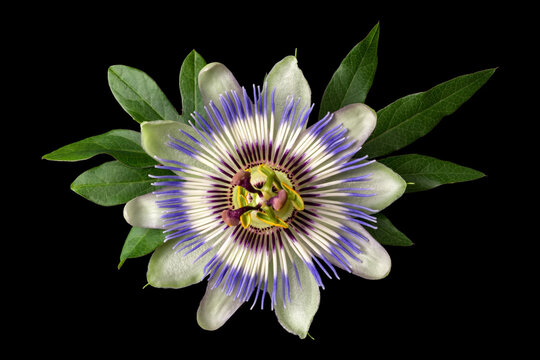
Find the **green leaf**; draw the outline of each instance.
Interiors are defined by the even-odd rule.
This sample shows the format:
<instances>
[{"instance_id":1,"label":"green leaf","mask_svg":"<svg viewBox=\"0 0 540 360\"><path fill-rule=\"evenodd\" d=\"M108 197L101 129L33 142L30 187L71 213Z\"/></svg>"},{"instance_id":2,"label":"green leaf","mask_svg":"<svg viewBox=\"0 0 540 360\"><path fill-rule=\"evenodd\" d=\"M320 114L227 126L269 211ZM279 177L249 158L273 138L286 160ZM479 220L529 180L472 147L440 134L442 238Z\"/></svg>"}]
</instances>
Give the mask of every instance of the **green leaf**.
<instances>
[{"instance_id":1,"label":"green leaf","mask_svg":"<svg viewBox=\"0 0 540 360\"><path fill-rule=\"evenodd\" d=\"M377 66L377 53L379 34L379 24L376 24L367 36L349 52L333 75L323 94L320 107L319 118L324 117L327 112L334 112L347 105L354 103L363 103L371 87L375 74Z\"/></svg>"},{"instance_id":2,"label":"green leaf","mask_svg":"<svg viewBox=\"0 0 540 360\"><path fill-rule=\"evenodd\" d=\"M458 77L438 85L427 91L406 96L390 104L378 112L377 125L371 136L364 145L359 155L369 154L370 157L376 157L388 154L401 148L413 142L420 137L425 135L435 127L442 118L454 112L478 90L482 87L496 69L488 69Z\"/></svg>"},{"instance_id":3,"label":"green leaf","mask_svg":"<svg viewBox=\"0 0 540 360\"><path fill-rule=\"evenodd\" d=\"M181 118L173 106L155 82L146 73L134 68L122 65L114 65L109 68L108 73L108 79L109 85L114 96L124 110L130 114L137 122L141 123L145 121L162 120L171 120L180 121Z\"/></svg>"},{"instance_id":4,"label":"green leaf","mask_svg":"<svg viewBox=\"0 0 540 360\"><path fill-rule=\"evenodd\" d=\"M422 191L434 188L441 185L474 180L486 176L482 172L450 162L423 155L410 154L406 155L394 156L379 160L382 163L389 167L400 175L408 184L405 192L413 192Z\"/></svg>"},{"instance_id":5,"label":"green leaf","mask_svg":"<svg viewBox=\"0 0 540 360\"><path fill-rule=\"evenodd\" d=\"M374 229L366 227L366 229L379 243L383 245L396 246L410 246L414 243L404 234L395 227L386 216L381 213L377 213L375 216L377 217L377 229Z\"/></svg>"},{"instance_id":6,"label":"green leaf","mask_svg":"<svg viewBox=\"0 0 540 360\"><path fill-rule=\"evenodd\" d=\"M164 236L162 230L158 229L152 229L133 227L128 235L121 252L119 265L118 266L119 270L121 267L128 258L137 258L148 254L155 250L158 246L162 244L164 240Z\"/></svg>"},{"instance_id":7,"label":"green leaf","mask_svg":"<svg viewBox=\"0 0 540 360\"><path fill-rule=\"evenodd\" d=\"M170 171L151 168L135 168L129 167L117 161L111 161L90 169L78 176L71 185L71 189L78 194L95 203L104 206L110 206L122 204L138 196L151 192L156 188L150 184L156 180L149 177L149 174L160 175L172 174Z\"/></svg>"},{"instance_id":8,"label":"green leaf","mask_svg":"<svg viewBox=\"0 0 540 360\"><path fill-rule=\"evenodd\" d=\"M198 83L198 76L200 71L206 64L205 60L194 49L185 59L181 67L179 79L179 83L182 102L182 113L187 116L195 111L201 114L204 114L204 106Z\"/></svg>"},{"instance_id":9,"label":"green leaf","mask_svg":"<svg viewBox=\"0 0 540 360\"><path fill-rule=\"evenodd\" d=\"M156 161L144 152L141 146L141 137L139 132L128 130L116 129L103 134L87 138L71 144L62 147L50 153L43 156L43 159L57 161L76 161L85 160L99 154L109 154L119 161L129 166L136 167L148 167L156 165Z\"/></svg>"}]
</instances>

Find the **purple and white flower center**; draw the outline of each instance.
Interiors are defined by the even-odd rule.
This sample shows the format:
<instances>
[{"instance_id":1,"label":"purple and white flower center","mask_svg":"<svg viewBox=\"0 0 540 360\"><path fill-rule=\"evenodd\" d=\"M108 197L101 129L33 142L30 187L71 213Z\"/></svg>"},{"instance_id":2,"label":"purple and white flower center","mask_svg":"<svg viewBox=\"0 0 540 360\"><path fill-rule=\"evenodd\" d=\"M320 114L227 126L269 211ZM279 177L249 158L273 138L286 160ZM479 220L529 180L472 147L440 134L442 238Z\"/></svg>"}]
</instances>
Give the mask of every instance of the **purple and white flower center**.
<instances>
[{"instance_id":1,"label":"purple and white flower center","mask_svg":"<svg viewBox=\"0 0 540 360\"><path fill-rule=\"evenodd\" d=\"M266 229L272 227L288 228L288 221L296 211L304 210L303 201L298 193L294 190L295 186L288 175L284 171L276 170L264 163L238 172L233 177L231 183L231 189L230 208L222 211L222 219L228 226L236 226L240 225L244 228L259 229Z\"/></svg>"}]
</instances>

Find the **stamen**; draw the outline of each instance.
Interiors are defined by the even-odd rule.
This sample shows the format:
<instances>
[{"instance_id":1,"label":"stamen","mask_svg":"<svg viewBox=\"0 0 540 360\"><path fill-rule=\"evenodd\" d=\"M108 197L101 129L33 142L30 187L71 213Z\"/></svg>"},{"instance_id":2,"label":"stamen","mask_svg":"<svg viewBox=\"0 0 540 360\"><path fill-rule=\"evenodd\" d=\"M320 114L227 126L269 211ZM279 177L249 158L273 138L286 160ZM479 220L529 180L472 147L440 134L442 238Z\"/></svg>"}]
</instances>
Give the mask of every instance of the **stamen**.
<instances>
[{"instance_id":1,"label":"stamen","mask_svg":"<svg viewBox=\"0 0 540 360\"><path fill-rule=\"evenodd\" d=\"M261 191L257 189L252 186L250 181L251 179L251 173L247 171L242 170L238 172L233 176L231 183L234 186L240 186L242 187L251 193L255 193L261 195L262 197L262 195Z\"/></svg>"},{"instance_id":2,"label":"stamen","mask_svg":"<svg viewBox=\"0 0 540 360\"><path fill-rule=\"evenodd\" d=\"M261 207L259 206L244 206L244 207L237 209L233 210L229 209L224 210L221 214L223 220L227 225L232 226L236 226L240 224L240 219L243 214L249 211L256 210L257 210Z\"/></svg>"},{"instance_id":3,"label":"stamen","mask_svg":"<svg viewBox=\"0 0 540 360\"><path fill-rule=\"evenodd\" d=\"M271 209L267 208L264 212L260 212L260 211L256 213L256 217L261 221L269 225L284 228L288 228L288 224L274 214L273 213Z\"/></svg>"}]
</instances>

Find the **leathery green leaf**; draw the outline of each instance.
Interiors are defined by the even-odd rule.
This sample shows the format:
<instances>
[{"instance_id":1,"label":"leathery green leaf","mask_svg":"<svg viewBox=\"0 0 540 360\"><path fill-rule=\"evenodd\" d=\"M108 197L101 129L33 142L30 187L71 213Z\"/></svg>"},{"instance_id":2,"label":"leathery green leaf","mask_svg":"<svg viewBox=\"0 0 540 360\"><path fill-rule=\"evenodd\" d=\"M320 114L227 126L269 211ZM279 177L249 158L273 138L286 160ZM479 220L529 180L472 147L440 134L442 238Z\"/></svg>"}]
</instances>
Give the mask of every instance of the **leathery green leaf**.
<instances>
[{"instance_id":1,"label":"leathery green leaf","mask_svg":"<svg viewBox=\"0 0 540 360\"><path fill-rule=\"evenodd\" d=\"M485 176L482 172L463 166L447 161L440 160L432 157L415 154L410 154L406 155L394 156L379 160L380 162L397 172L407 183L406 192L414 192L427 190L446 184L475 180Z\"/></svg>"},{"instance_id":2,"label":"leathery green leaf","mask_svg":"<svg viewBox=\"0 0 540 360\"><path fill-rule=\"evenodd\" d=\"M379 34L379 24L376 24L366 37L349 52L333 75L322 96L319 114L319 118L324 117L328 112L332 113L347 105L354 103L364 103L373 82L378 62L377 53Z\"/></svg>"},{"instance_id":3,"label":"leathery green leaf","mask_svg":"<svg viewBox=\"0 0 540 360\"><path fill-rule=\"evenodd\" d=\"M410 246L414 244L406 235L396 228L384 214L379 213L375 215L377 219L377 229L374 229L366 227L366 229L379 243L383 245L398 246Z\"/></svg>"},{"instance_id":4,"label":"leathery green leaf","mask_svg":"<svg viewBox=\"0 0 540 360\"><path fill-rule=\"evenodd\" d=\"M377 157L385 155L404 147L425 135L435 127L442 118L453 113L478 90L482 87L493 74L496 69L489 69L461 76L438 85L427 91L406 96L394 102L377 112L377 124L371 136L364 145L358 156L367 155L371 157Z\"/></svg>"},{"instance_id":5,"label":"leathery green leaf","mask_svg":"<svg viewBox=\"0 0 540 360\"><path fill-rule=\"evenodd\" d=\"M149 177L149 174L160 175L172 174L170 171L151 168L137 168L129 167L117 161L111 161L90 169L79 175L71 185L71 189L78 194L91 201L99 205L108 206L123 204L136 197L150 192L156 189L150 184L156 180Z\"/></svg>"},{"instance_id":6,"label":"leathery green leaf","mask_svg":"<svg viewBox=\"0 0 540 360\"><path fill-rule=\"evenodd\" d=\"M156 249L159 245L163 243L164 237L162 230L158 229L151 229L135 227L133 226L126 239L120 255L120 261L118 268L120 269L121 267L127 259L141 257L150 253Z\"/></svg>"},{"instance_id":7,"label":"leathery green leaf","mask_svg":"<svg viewBox=\"0 0 540 360\"><path fill-rule=\"evenodd\" d=\"M158 164L141 148L141 136L139 132L130 130L116 129L100 135L90 137L62 147L54 151L43 156L43 159L57 161L76 161L85 160L99 154L108 154L112 156L117 160L129 166L136 167L149 167Z\"/></svg>"},{"instance_id":8,"label":"leathery green leaf","mask_svg":"<svg viewBox=\"0 0 540 360\"><path fill-rule=\"evenodd\" d=\"M114 96L121 106L135 120L140 123L145 121L162 120L169 120L182 121L176 110L162 91L152 78L142 71L128 66L120 65L114 65L109 68L108 73L108 80L110 88Z\"/></svg>"},{"instance_id":9,"label":"leathery green leaf","mask_svg":"<svg viewBox=\"0 0 540 360\"><path fill-rule=\"evenodd\" d=\"M200 71L206 64L206 63L202 56L194 50L184 59L181 67L179 79L179 84L182 102L182 113L187 116L195 111L204 115L204 106L198 83L198 76Z\"/></svg>"}]
</instances>

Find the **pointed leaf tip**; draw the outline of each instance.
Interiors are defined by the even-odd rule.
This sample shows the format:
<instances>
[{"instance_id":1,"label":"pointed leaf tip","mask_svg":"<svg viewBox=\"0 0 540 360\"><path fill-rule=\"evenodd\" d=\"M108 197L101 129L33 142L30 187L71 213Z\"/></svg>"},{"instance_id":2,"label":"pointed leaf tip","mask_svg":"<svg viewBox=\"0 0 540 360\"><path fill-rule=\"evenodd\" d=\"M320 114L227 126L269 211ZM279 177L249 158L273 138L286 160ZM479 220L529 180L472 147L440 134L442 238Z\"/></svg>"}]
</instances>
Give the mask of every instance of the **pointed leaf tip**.
<instances>
[{"instance_id":1,"label":"pointed leaf tip","mask_svg":"<svg viewBox=\"0 0 540 360\"><path fill-rule=\"evenodd\" d=\"M200 71L205 67L206 62L202 56L194 50L192 50L183 61L180 72L179 81L180 92L182 101L182 112L185 117L189 117L189 114L194 112L203 113L204 109L203 99L199 87L199 82L198 80Z\"/></svg>"},{"instance_id":2,"label":"pointed leaf tip","mask_svg":"<svg viewBox=\"0 0 540 360\"><path fill-rule=\"evenodd\" d=\"M103 134L90 137L62 147L43 156L42 159L57 161L67 161L71 162L85 160L100 154L107 154L112 156L117 160L131 167L150 167L156 165L156 161L149 157L141 147L140 133L131 130L117 129Z\"/></svg>"},{"instance_id":3,"label":"pointed leaf tip","mask_svg":"<svg viewBox=\"0 0 540 360\"><path fill-rule=\"evenodd\" d=\"M114 65L109 67L108 72L108 78L109 86L115 98L124 110L135 120L140 123L144 121L163 120L171 120L180 121L181 118L174 107L153 79L144 72L135 68L123 65Z\"/></svg>"},{"instance_id":4,"label":"pointed leaf tip","mask_svg":"<svg viewBox=\"0 0 540 360\"><path fill-rule=\"evenodd\" d=\"M413 154L406 154L408 155L390 156L380 161L403 177L407 183L406 192L414 192L428 190L446 184L450 184L475 180L486 176L483 172L447 161L423 155Z\"/></svg>"},{"instance_id":5,"label":"pointed leaf tip","mask_svg":"<svg viewBox=\"0 0 540 360\"><path fill-rule=\"evenodd\" d=\"M334 112L347 105L354 103L363 103L365 100L373 82L378 62L377 54L379 34L379 24L377 23L363 40L353 47L353 48L343 60L328 84L322 97L319 118L321 118L328 112Z\"/></svg>"},{"instance_id":6,"label":"pointed leaf tip","mask_svg":"<svg viewBox=\"0 0 540 360\"><path fill-rule=\"evenodd\" d=\"M163 243L163 234L161 230L132 227L126 239L120 255L120 262L118 268L122 266L127 259L141 257L150 253L156 249L159 245Z\"/></svg>"},{"instance_id":7,"label":"pointed leaf tip","mask_svg":"<svg viewBox=\"0 0 540 360\"><path fill-rule=\"evenodd\" d=\"M430 132L440 121L444 117L453 113L480 89L494 73L494 68L480 71L460 76L442 83L426 91L409 95L399 99L377 112L378 119L376 128L359 153L359 157L368 153L370 157L378 157L389 154L406 146Z\"/></svg>"},{"instance_id":8,"label":"pointed leaf tip","mask_svg":"<svg viewBox=\"0 0 540 360\"><path fill-rule=\"evenodd\" d=\"M410 246L415 245L406 235L396 228L384 214L380 213L375 215L377 218L377 229L367 228L367 230L380 244L390 246Z\"/></svg>"}]
</instances>

